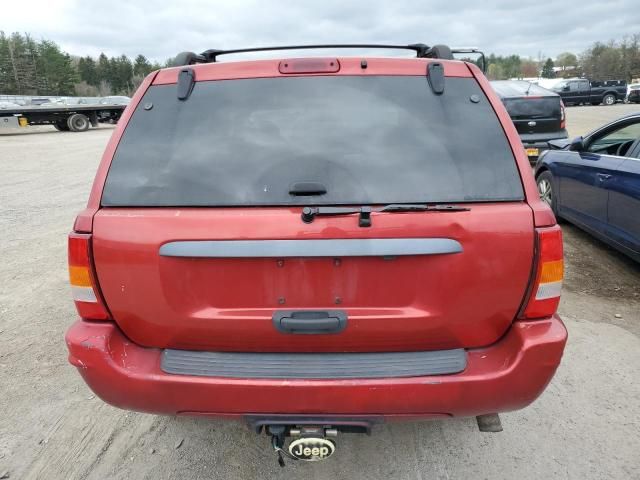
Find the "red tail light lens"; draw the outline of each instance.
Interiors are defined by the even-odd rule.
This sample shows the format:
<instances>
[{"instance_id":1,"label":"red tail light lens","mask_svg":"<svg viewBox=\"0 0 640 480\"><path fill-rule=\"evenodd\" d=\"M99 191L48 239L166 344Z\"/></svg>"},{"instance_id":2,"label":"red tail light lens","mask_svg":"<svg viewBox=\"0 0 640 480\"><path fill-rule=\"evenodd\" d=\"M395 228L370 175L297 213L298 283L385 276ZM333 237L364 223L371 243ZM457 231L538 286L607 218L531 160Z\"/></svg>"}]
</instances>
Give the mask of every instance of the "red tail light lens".
<instances>
[{"instance_id":1,"label":"red tail light lens","mask_svg":"<svg viewBox=\"0 0 640 480\"><path fill-rule=\"evenodd\" d=\"M566 124L566 115L565 106L561 99L560 101L561 111L561 119L560 128L563 129L565 128Z\"/></svg>"},{"instance_id":2,"label":"red tail light lens","mask_svg":"<svg viewBox=\"0 0 640 480\"><path fill-rule=\"evenodd\" d=\"M94 276L90 250L91 246L91 234L70 233L68 239L68 253L69 275L73 299L79 315L84 319L99 320L109 320L110 316L101 298L95 277Z\"/></svg>"},{"instance_id":3,"label":"red tail light lens","mask_svg":"<svg viewBox=\"0 0 640 480\"><path fill-rule=\"evenodd\" d=\"M554 314L557 310L560 298L564 271L562 233L559 225L549 228L537 229L536 268L534 279L527 303L520 317L528 319L547 318Z\"/></svg>"}]
</instances>

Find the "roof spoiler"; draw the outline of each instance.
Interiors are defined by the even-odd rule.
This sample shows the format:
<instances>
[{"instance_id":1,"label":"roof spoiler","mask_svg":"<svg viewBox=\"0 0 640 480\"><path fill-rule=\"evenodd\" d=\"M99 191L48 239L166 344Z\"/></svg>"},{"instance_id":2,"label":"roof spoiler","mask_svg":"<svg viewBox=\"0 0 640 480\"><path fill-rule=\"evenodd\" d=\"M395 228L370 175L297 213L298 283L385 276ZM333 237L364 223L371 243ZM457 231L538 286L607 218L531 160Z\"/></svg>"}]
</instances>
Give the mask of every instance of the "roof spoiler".
<instances>
[{"instance_id":1,"label":"roof spoiler","mask_svg":"<svg viewBox=\"0 0 640 480\"><path fill-rule=\"evenodd\" d=\"M255 52L272 51L314 49L385 49L408 50L416 51L416 58L431 58L449 60L454 59L454 54L459 53L481 53L484 63L484 54L476 49L452 49L446 45L435 45L431 47L421 43L405 45L375 44L330 44L308 45L298 45L267 47L246 48L225 50L214 49L210 49L198 54L191 52L183 52L177 55L173 62L173 66L180 66L216 62L218 57L222 55Z\"/></svg>"}]
</instances>

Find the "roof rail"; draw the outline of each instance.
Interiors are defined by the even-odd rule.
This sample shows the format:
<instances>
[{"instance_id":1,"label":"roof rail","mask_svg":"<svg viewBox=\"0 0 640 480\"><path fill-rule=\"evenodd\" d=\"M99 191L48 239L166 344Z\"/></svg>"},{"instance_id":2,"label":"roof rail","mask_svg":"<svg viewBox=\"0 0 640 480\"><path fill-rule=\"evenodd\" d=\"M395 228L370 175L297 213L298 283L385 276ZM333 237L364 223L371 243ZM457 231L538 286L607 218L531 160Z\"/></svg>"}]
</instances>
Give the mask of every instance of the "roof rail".
<instances>
[{"instance_id":1,"label":"roof rail","mask_svg":"<svg viewBox=\"0 0 640 480\"><path fill-rule=\"evenodd\" d=\"M406 45L372 44L331 44L309 45L300 45L265 47L234 49L226 50L210 49L198 54L191 52L183 52L177 55L173 62L175 66L190 65L200 63L209 63L216 62L217 58L222 55L253 52L290 50L313 49L352 49L356 48L379 49L392 49L411 50L415 51L418 58L426 58L453 59L452 49L445 45L435 45L431 47L421 43Z\"/></svg>"}]
</instances>

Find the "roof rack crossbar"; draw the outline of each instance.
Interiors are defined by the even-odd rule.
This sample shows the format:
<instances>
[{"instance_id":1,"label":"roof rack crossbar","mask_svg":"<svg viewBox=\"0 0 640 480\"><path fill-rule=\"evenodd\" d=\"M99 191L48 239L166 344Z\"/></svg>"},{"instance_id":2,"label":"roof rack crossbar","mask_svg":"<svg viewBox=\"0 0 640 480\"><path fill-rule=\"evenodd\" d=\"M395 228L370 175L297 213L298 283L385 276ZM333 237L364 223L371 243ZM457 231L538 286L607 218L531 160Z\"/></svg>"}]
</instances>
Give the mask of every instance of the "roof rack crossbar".
<instances>
[{"instance_id":1,"label":"roof rack crossbar","mask_svg":"<svg viewBox=\"0 0 640 480\"><path fill-rule=\"evenodd\" d=\"M183 52L176 57L174 61L174 66L179 66L200 63L209 63L216 62L218 56L232 54L255 52L291 50L314 49L356 49L360 48L375 49L387 49L410 50L415 51L418 58L422 58L429 57L436 58L433 53L433 48L421 43L406 45L376 44L328 44L306 45L298 45L267 47L246 48L225 50L213 49L206 50L200 54L196 54L192 52Z\"/></svg>"},{"instance_id":2,"label":"roof rack crossbar","mask_svg":"<svg viewBox=\"0 0 640 480\"><path fill-rule=\"evenodd\" d=\"M401 45L379 44L318 44L316 45L294 45L286 46L264 47L221 50L211 49L200 54L206 58L208 62L215 62L217 57L221 55L255 52L312 49L351 49L360 48L383 49L395 49L412 50L416 52L419 57L430 48L423 44Z\"/></svg>"},{"instance_id":3,"label":"roof rack crossbar","mask_svg":"<svg viewBox=\"0 0 640 480\"><path fill-rule=\"evenodd\" d=\"M468 48L451 48L446 45L438 45L428 46L422 43L416 43L407 45L387 44L330 44L296 45L265 47L245 48L224 50L218 49L210 49L198 54L191 52L182 52L174 59L174 66L190 65L200 63L209 63L216 62L218 57L222 55L256 52L291 50L325 49L384 49L407 50L415 51L418 58L429 58L449 60L454 59L454 54L459 54L472 53L479 54L482 60L483 70L486 70L486 59L484 53L480 50L474 47Z\"/></svg>"}]
</instances>

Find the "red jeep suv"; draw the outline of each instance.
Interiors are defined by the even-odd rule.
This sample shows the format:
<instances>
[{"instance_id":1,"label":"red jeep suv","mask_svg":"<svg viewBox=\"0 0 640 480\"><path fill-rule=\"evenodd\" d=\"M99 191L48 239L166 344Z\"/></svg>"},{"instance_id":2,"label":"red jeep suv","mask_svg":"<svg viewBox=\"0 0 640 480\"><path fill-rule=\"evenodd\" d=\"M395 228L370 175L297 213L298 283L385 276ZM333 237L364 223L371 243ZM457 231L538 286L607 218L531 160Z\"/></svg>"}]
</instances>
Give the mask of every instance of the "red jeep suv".
<instances>
[{"instance_id":1,"label":"red jeep suv","mask_svg":"<svg viewBox=\"0 0 640 480\"><path fill-rule=\"evenodd\" d=\"M512 121L478 66L456 59L448 47L416 45L388 47L416 50L418 58L341 57L217 62L221 55L250 49L180 54L181 66L153 72L144 80L111 137L99 167L86 209L79 214L69 238L69 266L73 297L80 317L66 333L69 359L93 391L105 401L121 408L153 413L244 419L255 429L270 434L277 454L310 461L328 457L336 448L331 438L341 431L360 432L387 420L476 416L482 430L500 429L497 413L526 407L543 392L560 362L568 333L556 313L563 276L562 236L551 210L540 201L529 163ZM288 436L295 437L287 451L283 446Z\"/></svg>"}]
</instances>

